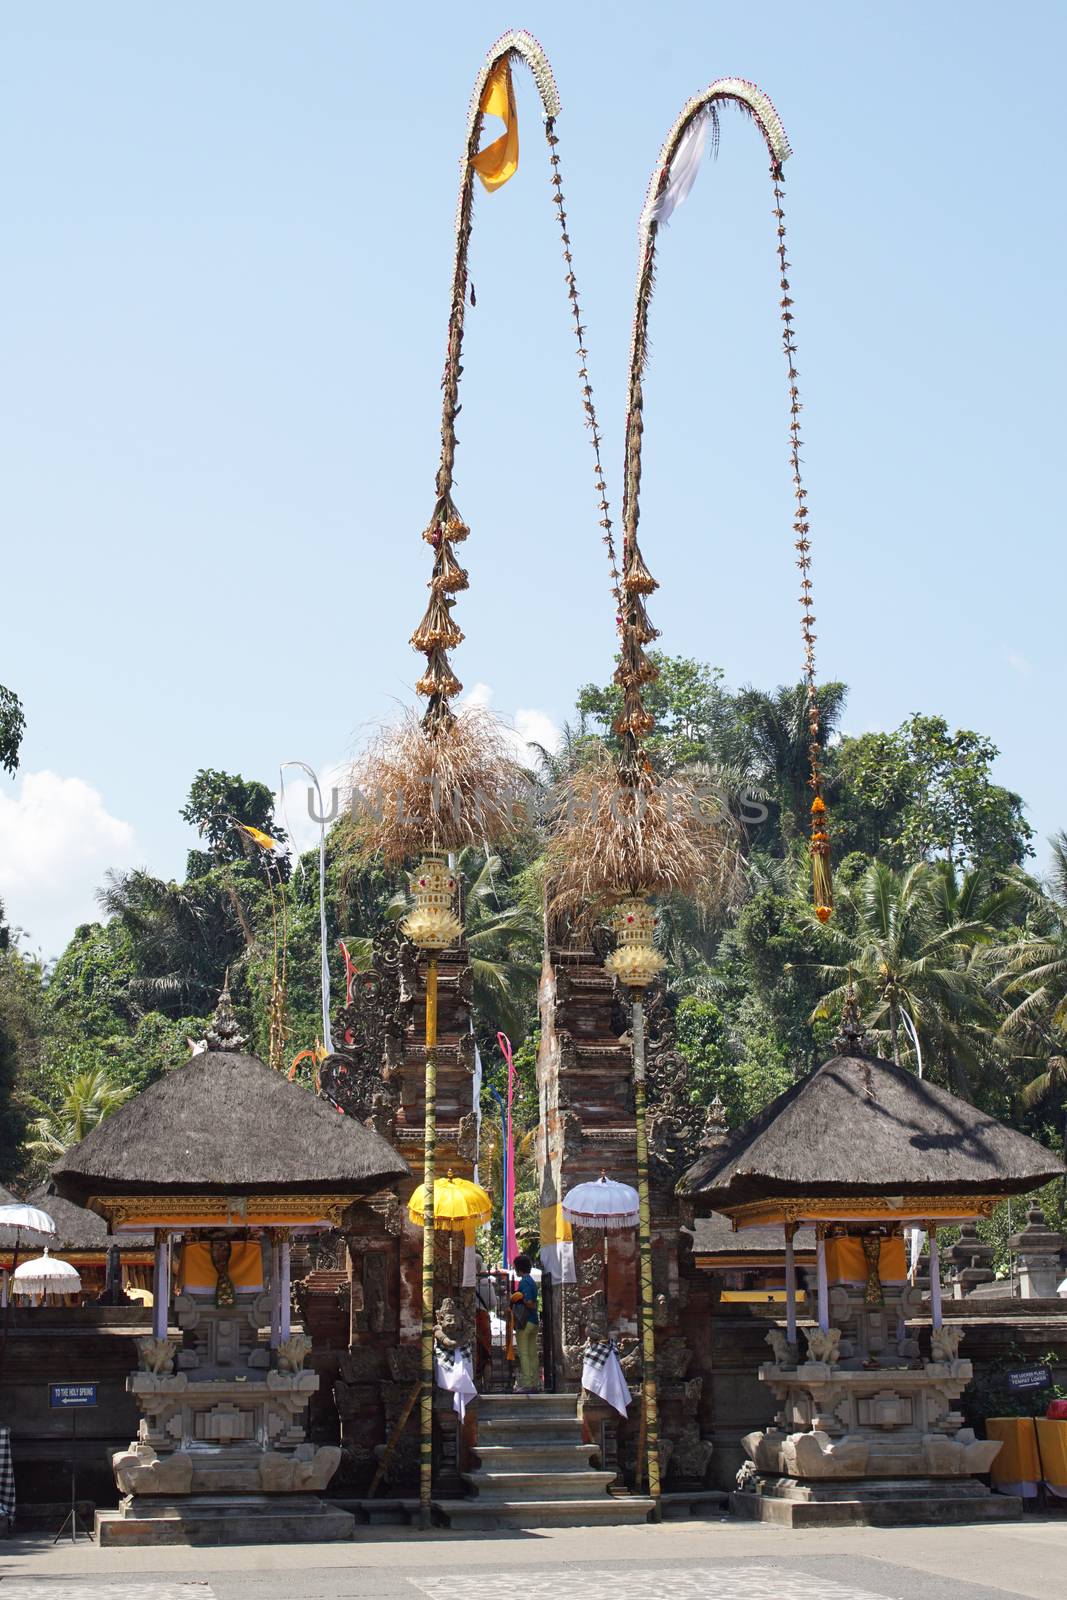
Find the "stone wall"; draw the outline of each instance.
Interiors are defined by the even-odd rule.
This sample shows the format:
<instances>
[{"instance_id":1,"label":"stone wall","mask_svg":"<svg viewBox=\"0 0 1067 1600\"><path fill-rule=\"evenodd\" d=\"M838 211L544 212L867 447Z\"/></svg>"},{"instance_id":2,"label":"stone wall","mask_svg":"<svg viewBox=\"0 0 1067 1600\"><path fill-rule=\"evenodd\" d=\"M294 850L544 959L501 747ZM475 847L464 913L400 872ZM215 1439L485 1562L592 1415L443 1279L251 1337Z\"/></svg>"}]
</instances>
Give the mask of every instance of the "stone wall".
<instances>
[{"instance_id":1,"label":"stone wall","mask_svg":"<svg viewBox=\"0 0 1067 1600\"><path fill-rule=\"evenodd\" d=\"M69 1503L72 1414L49 1409L49 1385L55 1381L97 1381L99 1406L77 1414L78 1497L106 1507L117 1505L118 1494L110 1466L110 1451L127 1448L137 1431L139 1416L133 1397L126 1393L126 1378L138 1365L135 1337L151 1334L150 1313L139 1307L28 1308L12 1310L7 1341L0 1359L0 1426L10 1428L20 1520L27 1520L35 1503L55 1506Z\"/></svg>"}]
</instances>

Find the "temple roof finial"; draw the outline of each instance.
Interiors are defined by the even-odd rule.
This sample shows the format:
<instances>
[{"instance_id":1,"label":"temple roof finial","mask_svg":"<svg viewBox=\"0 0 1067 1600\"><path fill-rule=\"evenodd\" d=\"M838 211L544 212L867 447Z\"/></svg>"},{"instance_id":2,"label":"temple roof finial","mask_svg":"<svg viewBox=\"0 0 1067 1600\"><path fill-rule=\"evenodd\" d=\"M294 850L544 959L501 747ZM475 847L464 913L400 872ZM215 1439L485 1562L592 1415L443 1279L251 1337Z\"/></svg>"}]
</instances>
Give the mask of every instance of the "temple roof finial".
<instances>
[{"instance_id":1,"label":"temple roof finial","mask_svg":"<svg viewBox=\"0 0 1067 1600\"><path fill-rule=\"evenodd\" d=\"M235 1053L243 1051L246 1041L240 1030L234 1011L229 990L229 970L227 967L223 986L215 1011L211 1026L206 1035L208 1049L213 1052L231 1052Z\"/></svg>"},{"instance_id":2,"label":"temple roof finial","mask_svg":"<svg viewBox=\"0 0 1067 1600\"><path fill-rule=\"evenodd\" d=\"M840 1055L863 1056L870 1054L870 1047L860 1015L856 995L850 970L845 1000L842 1009L840 1029L833 1042L834 1047Z\"/></svg>"}]
</instances>

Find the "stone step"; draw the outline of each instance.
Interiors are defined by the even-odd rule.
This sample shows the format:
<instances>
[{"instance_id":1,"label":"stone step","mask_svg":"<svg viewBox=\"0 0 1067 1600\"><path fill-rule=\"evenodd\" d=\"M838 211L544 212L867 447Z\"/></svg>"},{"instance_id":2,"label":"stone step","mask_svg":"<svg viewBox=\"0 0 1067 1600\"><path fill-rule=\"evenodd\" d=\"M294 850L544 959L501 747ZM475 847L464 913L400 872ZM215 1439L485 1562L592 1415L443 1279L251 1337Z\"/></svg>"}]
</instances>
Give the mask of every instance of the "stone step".
<instances>
[{"instance_id":1,"label":"stone step","mask_svg":"<svg viewBox=\"0 0 1067 1600\"><path fill-rule=\"evenodd\" d=\"M223 1545L275 1543L316 1543L353 1539L355 1524L353 1516L310 1495L249 1496L219 1496L154 1501L150 1496L139 1496L126 1510L96 1512L95 1531L98 1548L170 1545Z\"/></svg>"},{"instance_id":2,"label":"stone step","mask_svg":"<svg viewBox=\"0 0 1067 1600\"><path fill-rule=\"evenodd\" d=\"M493 1443L479 1442L475 1449L482 1466L490 1470L580 1471L589 1469L592 1458L599 1448L593 1443L522 1438L514 1442Z\"/></svg>"},{"instance_id":3,"label":"stone step","mask_svg":"<svg viewBox=\"0 0 1067 1600\"><path fill-rule=\"evenodd\" d=\"M489 1498L484 1496L469 1500L436 1501L436 1505L454 1528L481 1530L567 1526L612 1526L645 1523L654 1505L648 1497L604 1494L592 1499L514 1500Z\"/></svg>"},{"instance_id":4,"label":"stone step","mask_svg":"<svg viewBox=\"0 0 1067 1600\"><path fill-rule=\"evenodd\" d=\"M520 1470L488 1470L484 1468L463 1475L464 1481L472 1488L480 1499L545 1502L552 1500L592 1500L605 1493L616 1476L611 1472L599 1472L588 1468L556 1471Z\"/></svg>"},{"instance_id":5,"label":"stone step","mask_svg":"<svg viewBox=\"0 0 1067 1600\"><path fill-rule=\"evenodd\" d=\"M512 1419L495 1423L479 1423L478 1433L479 1449L483 1446L493 1446L521 1448L533 1443L537 1443L562 1449L580 1444L582 1440L581 1425L576 1421L569 1423L561 1421L550 1423L538 1423L528 1419Z\"/></svg>"},{"instance_id":6,"label":"stone step","mask_svg":"<svg viewBox=\"0 0 1067 1600\"><path fill-rule=\"evenodd\" d=\"M577 1423L577 1397L573 1394L538 1393L529 1394L516 1393L510 1394L480 1396L478 1403L479 1423L519 1420L524 1421L531 1420L541 1424L560 1422Z\"/></svg>"}]
</instances>

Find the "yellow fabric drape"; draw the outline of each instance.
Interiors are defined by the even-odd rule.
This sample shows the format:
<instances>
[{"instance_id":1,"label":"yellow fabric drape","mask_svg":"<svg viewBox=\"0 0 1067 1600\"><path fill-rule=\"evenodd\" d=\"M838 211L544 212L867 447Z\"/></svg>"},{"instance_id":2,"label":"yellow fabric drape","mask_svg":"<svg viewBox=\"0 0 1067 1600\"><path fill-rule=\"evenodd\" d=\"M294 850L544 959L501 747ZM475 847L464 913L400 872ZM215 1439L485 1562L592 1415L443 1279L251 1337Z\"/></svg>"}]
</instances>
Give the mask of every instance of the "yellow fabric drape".
<instances>
[{"instance_id":1,"label":"yellow fabric drape","mask_svg":"<svg viewBox=\"0 0 1067 1600\"><path fill-rule=\"evenodd\" d=\"M540 1241L542 1246L571 1241L573 1237L572 1225L563 1216L561 1202L540 1209Z\"/></svg>"},{"instance_id":2,"label":"yellow fabric drape","mask_svg":"<svg viewBox=\"0 0 1067 1600\"><path fill-rule=\"evenodd\" d=\"M1067 1488L1067 1421L1053 1419L1037 1418L1035 1423L1043 1477L1046 1483L1054 1486L1062 1492Z\"/></svg>"},{"instance_id":3,"label":"yellow fabric drape","mask_svg":"<svg viewBox=\"0 0 1067 1600\"><path fill-rule=\"evenodd\" d=\"M519 158L519 142L516 110L510 64L506 58L497 63L490 73L481 97L480 108L483 115L493 115L502 119L505 125L505 132L473 157L472 164L486 189L491 193L509 180L517 170Z\"/></svg>"},{"instance_id":4,"label":"yellow fabric drape","mask_svg":"<svg viewBox=\"0 0 1067 1600\"><path fill-rule=\"evenodd\" d=\"M827 1238L826 1245L827 1276L829 1282L865 1282L868 1275L868 1266L860 1238L848 1236ZM879 1278L883 1283L902 1282L907 1276L904 1240L897 1235L882 1239L879 1261Z\"/></svg>"},{"instance_id":5,"label":"yellow fabric drape","mask_svg":"<svg viewBox=\"0 0 1067 1600\"><path fill-rule=\"evenodd\" d=\"M211 1259L210 1246L207 1242L192 1242L183 1244L179 1277L184 1292L204 1295L214 1293L218 1277L217 1269ZM249 1240L232 1242L227 1274L238 1291L259 1293L263 1288L262 1254L258 1241Z\"/></svg>"},{"instance_id":6,"label":"yellow fabric drape","mask_svg":"<svg viewBox=\"0 0 1067 1600\"><path fill-rule=\"evenodd\" d=\"M993 1484L1037 1483L1042 1477L1034 1418L986 1418L986 1432L988 1440L1001 1440L1001 1448L989 1469Z\"/></svg>"}]
</instances>

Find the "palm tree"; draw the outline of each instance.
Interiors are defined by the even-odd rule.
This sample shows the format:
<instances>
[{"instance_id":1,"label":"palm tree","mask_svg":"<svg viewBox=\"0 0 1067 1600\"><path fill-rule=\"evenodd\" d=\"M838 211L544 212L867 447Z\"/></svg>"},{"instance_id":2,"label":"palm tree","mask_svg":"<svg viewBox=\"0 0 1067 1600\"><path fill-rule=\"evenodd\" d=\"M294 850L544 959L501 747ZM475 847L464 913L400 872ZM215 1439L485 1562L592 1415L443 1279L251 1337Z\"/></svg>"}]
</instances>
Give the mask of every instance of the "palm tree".
<instances>
[{"instance_id":1,"label":"palm tree","mask_svg":"<svg viewBox=\"0 0 1067 1600\"><path fill-rule=\"evenodd\" d=\"M98 898L103 911L120 922L130 935L138 972L128 985L131 999L172 1016L206 1014L213 1006L227 969L233 967L254 941L254 931L234 876L243 869L226 866L184 884L162 881L139 869L126 873L109 872Z\"/></svg>"},{"instance_id":2,"label":"palm tree","mask_svg":"<svg viewBox=\"0 0 1067 1600\"><path fill-rule=\"evenodd\" d=\"M787 846L792 839L805 836L810 828L810 740L806 684L780 687L772 695L748 686L739 691L735 701L743 748L718 752L730 762L744 767L753 779L766 789L780 810L782 835ZM817 689L822 743L825 747L837 729L847 696L845 684L831 681Z\"/></svg>"},{"instance_id":3,"label":"palm tree","mask_svg":"<svg viewBox=\"0 0 1067 1600\"><path fill-rule=\"evenodd\" d=\"M995 938L995 918L1004 914L1008 902L999 892L989 893L979 880L959 882L950 863L917 863L900 874L876 860L856 883L840 889L837 915L827 931L838 961L817 966L818 977L832 984L814 1010L812 1020L838 1013L852 984L872 1030L888 1035L893 1059L899 1065L904 1054L915 1056L914 1036L953 1081L958 1092L972 1098L968 1069L988 1067L995 1016L986 968L975 954Z\"/></svg>"},{"instance_id":4,"label":"palm tree","mask_svg":"<svg viewBox=\"0 0 1067 1600\"><path fill-rule=\"evenodd\" d=\"M30 1097L31 1108L38 1114L32 1119L25 1147L37 1166L49 1168L68 1150L81 1141L102 1120L120 1107L134 1092L133 1086L118 1086L111 1080L103 1066L97 1065L73 1072L60 1084L57 1102L53 1106L35 1097Z\"/></svg>"}]
</instances>

